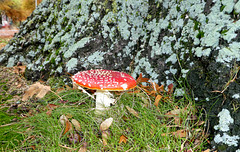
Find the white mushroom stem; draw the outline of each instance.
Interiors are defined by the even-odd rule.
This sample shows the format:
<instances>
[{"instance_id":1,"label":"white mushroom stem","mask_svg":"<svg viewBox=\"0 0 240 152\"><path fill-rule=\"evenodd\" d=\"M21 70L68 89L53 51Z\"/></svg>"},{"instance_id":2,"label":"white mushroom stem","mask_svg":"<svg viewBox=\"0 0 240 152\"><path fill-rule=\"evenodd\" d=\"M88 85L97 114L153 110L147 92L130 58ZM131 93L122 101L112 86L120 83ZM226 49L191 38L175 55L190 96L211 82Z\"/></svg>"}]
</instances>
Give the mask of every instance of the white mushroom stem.
<instances>
[{"instance_id":1,"label":"white mushroom stem","mask_svg":"<svg viewBox=\"0 0 240 152\"><path fill-rule=\"evenodd\" d=\"M102 90L98 90L93 94L96 95L96 110L104 110L108 107L115 102L115 99L114 99L112 94L108 91Z\"/></svg>"}]
</instances>

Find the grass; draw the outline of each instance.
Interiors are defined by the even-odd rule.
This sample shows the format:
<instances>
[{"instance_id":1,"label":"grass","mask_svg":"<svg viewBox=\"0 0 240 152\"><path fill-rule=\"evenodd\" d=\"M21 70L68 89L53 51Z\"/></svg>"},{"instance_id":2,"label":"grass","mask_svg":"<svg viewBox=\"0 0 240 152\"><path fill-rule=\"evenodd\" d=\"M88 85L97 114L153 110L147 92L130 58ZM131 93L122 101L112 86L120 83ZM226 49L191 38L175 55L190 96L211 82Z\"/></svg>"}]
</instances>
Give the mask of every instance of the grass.
<instances>
[{"instance_id":1,"label":"grass","mask_svg":"<svg viewBox=\"0 0 240 152\"><path fill-rule=\"evenodd\" d=\"M2 151L76 151L82 146L83 142L87 142L87 150L92 151L176 151L180 151L192 149L194 151L201 151L205 148L207 140L204 135L204 125L196 125L204 119L200 114L194 102L190 97L186 95L182 98L176 99L173 95L167 96L165 102L161 101L157 107L149 103L148 97L144 92L136 93L124 93L116 104L102 114L96 114L93 109L95 105L94 101L85 94L75 90L65 90L59 94L66 103L59 103L58 97L51 92L44 98L40 100L32 100L27 102L35 104L34 109L25 113L25 117L13 125L0 128L0 132L4 132L7 137L15 137L13 138L7 138L1 137L2 145ZM81 127L80 135L81 139L81 143L72 144L70 141L71 130L61 137L64 128L59 121L60 115L66 115L70 121L74 118L80 123ZM110 134L107 141L108 144L104 146L102 142L101 133L99 127L102 122L109 117L113 117L113 122L109 129ZM170 116L166 114L175 109L184 109L178 115ZM59 106L49 113L46 106L50 103ZM127 110L126 105L138 112L138 118L131 111ZM123 134L127 138L125 142L119 143L120 138ZM177 132L185 129L186 133L176 134Z\"/></svg>"},{"instance_id":2,"label":"grass","mask_svg":"<svg viewBox=\"0 0 240 152\"><path fill-rule=\"evenodd\" d=\"M172 94L167 92L155 92L155 95L163 95L157 106L154 105L155 96L151 95L147 91L147 87L142 89L136 88L134 93L122 93L124 94L115 93L115 96L118 100L117 104L101 114L96 114L94 109L95 103L93 99L82 93L78 90L74 90L66 86L61 79L49 79L47 83L56 93L59 88L66 88L57 94L64 100L61 101L57 95L51 92L41 99L32 98L25 102L21 101L21 96L28 84L23 77L16 75L12 69L0 67L0 125L0 151L78 151L86 142L88 151L165 151L170 152L191 150L195 152L200 152L207 148L207 137L204 124L205 117L203 117L204 111L199 108L192 99L190 95L186 92L183 97L176 97ZM81 130L77 131L75 130L69 131L64 135L62 135L66 127L61 124L59 119L63 114L70 120L75 119L81 124ZM107 140L107 144L103 144L102 137L102 133L99 128L101 123L109 117L113 117L113 122L108 130L109 134ZM73 136L78 138L80 140L72 140ZM120 142L123 136L124 140Z\"/></svg>"}]
</instances>

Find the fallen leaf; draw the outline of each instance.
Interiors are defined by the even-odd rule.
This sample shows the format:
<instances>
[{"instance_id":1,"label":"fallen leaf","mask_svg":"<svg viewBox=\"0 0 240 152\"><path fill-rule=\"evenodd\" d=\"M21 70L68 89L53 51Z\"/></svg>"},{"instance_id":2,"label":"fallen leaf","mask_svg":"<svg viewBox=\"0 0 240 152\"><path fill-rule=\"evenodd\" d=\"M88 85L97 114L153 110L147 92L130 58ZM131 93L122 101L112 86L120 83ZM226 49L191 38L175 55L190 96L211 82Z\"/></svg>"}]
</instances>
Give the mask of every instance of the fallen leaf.
<instances>
[{"instance_id":1,"label":"fallen leaf","mask_svg":"<svg viewBox=\"0 0 240 152\"><path fill-rule=\"evenodd\" d=\"M25 92L22 98L22 101L27 101L29 97L32 98L34 94L37 94L37 96L35 97L39 98L43 98L46 94L47 92L51 90L50 86L45 86L40 83L41 82L36 82L36 83L31 85Z\"/></svg>"},{"instance_id":2,"label":"fallen leaf","mask_svg":"<svg viewBox=\"0 0 240 152\"><path fill-rule=\"evenodd\" d=\"M14 73L23 75L25 73L26 67L27 66L15 66L14 68L13 66L13 71Z\"/></svg>"},{"instance_id":3,"label":"fallen leaf","mask_svg":"<svg viewBox=\"0 0 240 152\"><path fill-rule=\"evenodd\" d=\"M144 78L142 77L142 73L140 73L140 74L136 81L138 82L136 83L147 82L148 82L149 78Z\"/></svg>"},{"instance_id":4,"label":"fallen leaf","mask_svg":"<svg viewBox=\"0 0 240 152\"><path fill-rule=\"evenodd\" d=\"M187 137L187 133L189 133L185 130L177 130L176 132L164 133L161 134L161 136L166 136L170 134L175 135L177 137L182 138Z\"/></svg>"},{"instance_id":5,"label":"fallen leaf","mask_svg":"<svg viewBox=\"0 0 240 152\"><path fill-rule=\"evenodd\" d=\"M59 120L61 124L65 127L64 133L62 135L66 134L67 132L72 130L72 124L71 123L65 115L61 115L63 116L60 116Z\"/></svg>"},{"instance_id":6,"label":"fallen leaf","mask_svg":"<svg viewBox=\"0 0 240 152\"><path fill-rule=\"evenodd\" d=\"M38 98L43 98L51 89L51 87L50 86L46 86L42 85L42 86L39 93L35 96Z\"/></svg>"},{"instance_id":7,"label":"fallen leaf","mask_svg":"<svg viewBox=\"0 0 240 152\"><path fill-rule=\"evenodd\" d=\"M137 113L139 112L137 112L133 109L128 106L126 106L127 110L136 117L139 118L140 118L139 114Z\"/></svg>"},{"instance_id":8,"label":"fallen leaf","mask_svg":"<svg viewBox=\"0 0 240 152\"><path fill-rule=\"evenodd\" d=\"M72 124L68 121L66 121L65 124L65 130L63 134L62 135L66 134L67 132L72 130Z\"/></svg>"},{"instance_id":9,"label":"fallen leaf","mask_svg":"<svg viewBox=\"0 0 240 152\"><path fill-rule=\"evenodd\" d=\"M155 100L154 104L157 108L160 100L161 100L162 96L161 95L157 95L155 99Z\"/></svg>"},{"instance_id":10,"label":"fallen leaf","mask_svg":"<svg viewBox=\"0 0 240 152\"><path fill-rule=\"evenodd\" d=\"M120 136L119 145L121 143L125 143L126 144L127 143L127 139L129 139L125 136L123 135Z\"/></svg>"},{"instance_id":11,"label":"fallen leaf","mask_svg":"<svg viewBox=\"0 0 240 152\"><path fill-rule=\"evenodd\" d=\"M72 119L71 121L74 126L76 130L80 131L81 129L80 123L75 119Z\"/></svg>"},{"instance_id":12,"label":"fallen leaf","mask_svg":"<svg viewBox=\"0 0 240 152\"><path fill-rule=\"evenodd\" d=\"M58 107L60 106L53 104L48 104L47 107L49 110L53 110L57 108Z\"/></svg>"},{"instance_id":13,"label":"fallen leaf","mask_svg":"<svg viewBox=\"0 0 240 152\"><path fill-rule=\"evenodd\" d=\"M164 91L164 85L160 85L162 86L157 87L157 91L160 92Z\"/></svg>"},{"instance_id":14,"label":"fallen leaf","mask_svg":"<svg viewBox=\"0 0 240 152\"><path fill-rule=\"evenodd\" d=\"M107 130L111 125L113 121L113 118L109 118L105 120L100 124L100 130L103 131Z\"/></svg>"},{"instance_id":15,"label":"fallen leaf","mask_svg":"<svg viewBox=\"0 0 240 152\"><path fill-rule=\"evenodd\" d=\"M83 142L82 147L77 151L80 152L86 152L87 150L87 142Z\"/></svg>"},{"instance_id":16,"label":"fallen leaf","mask_svg":"<svg viewBox=\"0 0 240 152\"><path fill-rule=\"evenodd\" d=\"M176 132L172 132L172 134L180 138L188 137L187 136L187 131L182 129L183 130L177 130Z\"/></svg>"},{"instance_id":17,"label":"fallen leaf","mask_svg":"<svg viewBox=\"0 0 240 152\"><path fill-rule=\"evenodd\" d=\"M175 109L170 111L165 114L165 116L169 117L173 117L177 116L187 110L186 109L186 108L182 109Z\"/></svg>"},{"instance_id":18,"label":"fallen leaf","mask_svg":"<svg viewBox=\"0 0 240 152\"><path fill-rule=\"evenodd\" d=\"M66 90L64 89L66 88L58 88L56 92L59 93Z\"/></svg>"},{"instance_id":19,"label":"fallen leaf","mask_svg":"<svg viewBox=\"0 0 240 152\"><path fill-rule=\"evenodd\" d=\"M173 90L173 84L172 83L168 85L168 94L172 94Z\"/></svg>"}]
</instances>

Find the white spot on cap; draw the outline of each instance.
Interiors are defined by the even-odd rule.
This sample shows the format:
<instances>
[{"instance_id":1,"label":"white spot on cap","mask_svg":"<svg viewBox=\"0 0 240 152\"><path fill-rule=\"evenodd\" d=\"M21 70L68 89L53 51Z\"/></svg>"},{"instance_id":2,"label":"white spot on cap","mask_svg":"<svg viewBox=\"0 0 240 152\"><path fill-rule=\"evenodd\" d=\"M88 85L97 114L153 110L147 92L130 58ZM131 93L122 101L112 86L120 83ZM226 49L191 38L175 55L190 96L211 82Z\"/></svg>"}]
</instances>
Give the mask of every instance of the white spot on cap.
<instances>
[{"instance_id":1,"label":"white spot on cap","mask_svg":"<svg viewBox=\"0 0 240 152\"><path fill-rule=\"evenodd\" d=\"M127 89L128 85L125 83L120 86L125 90Z\"/></svg>"}]
</instances>

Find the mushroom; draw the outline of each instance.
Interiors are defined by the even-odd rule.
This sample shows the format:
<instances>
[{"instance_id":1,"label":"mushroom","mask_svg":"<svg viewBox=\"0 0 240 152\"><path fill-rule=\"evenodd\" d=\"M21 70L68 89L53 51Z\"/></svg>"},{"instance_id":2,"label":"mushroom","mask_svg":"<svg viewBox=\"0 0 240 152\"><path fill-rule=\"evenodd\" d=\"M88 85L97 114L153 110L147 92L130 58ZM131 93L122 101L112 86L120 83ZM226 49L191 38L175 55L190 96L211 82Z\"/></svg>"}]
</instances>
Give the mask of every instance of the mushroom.
<instances>
[{"instance_id":1,"label":"mushroom","mask_svg":"<svg viewBox=\"0 0 240 152\"><path fill-rule=\"evenodd\" d=\"M112 94L108 91L123 91L128 90L134 88L137 84L135 79L131 76L123 72L121 72L110 70L97 69L95 70L91 70L83 71L76 73L73 77L72 75L73 82L77 84L79 88L83 90L81 87L86 87L86 88L95 90L97 91L93 94L96 95L96 109L99 110L103 110L110 106L112 104L114 104L115 100Z\"/></svg>"}]
</instances>

